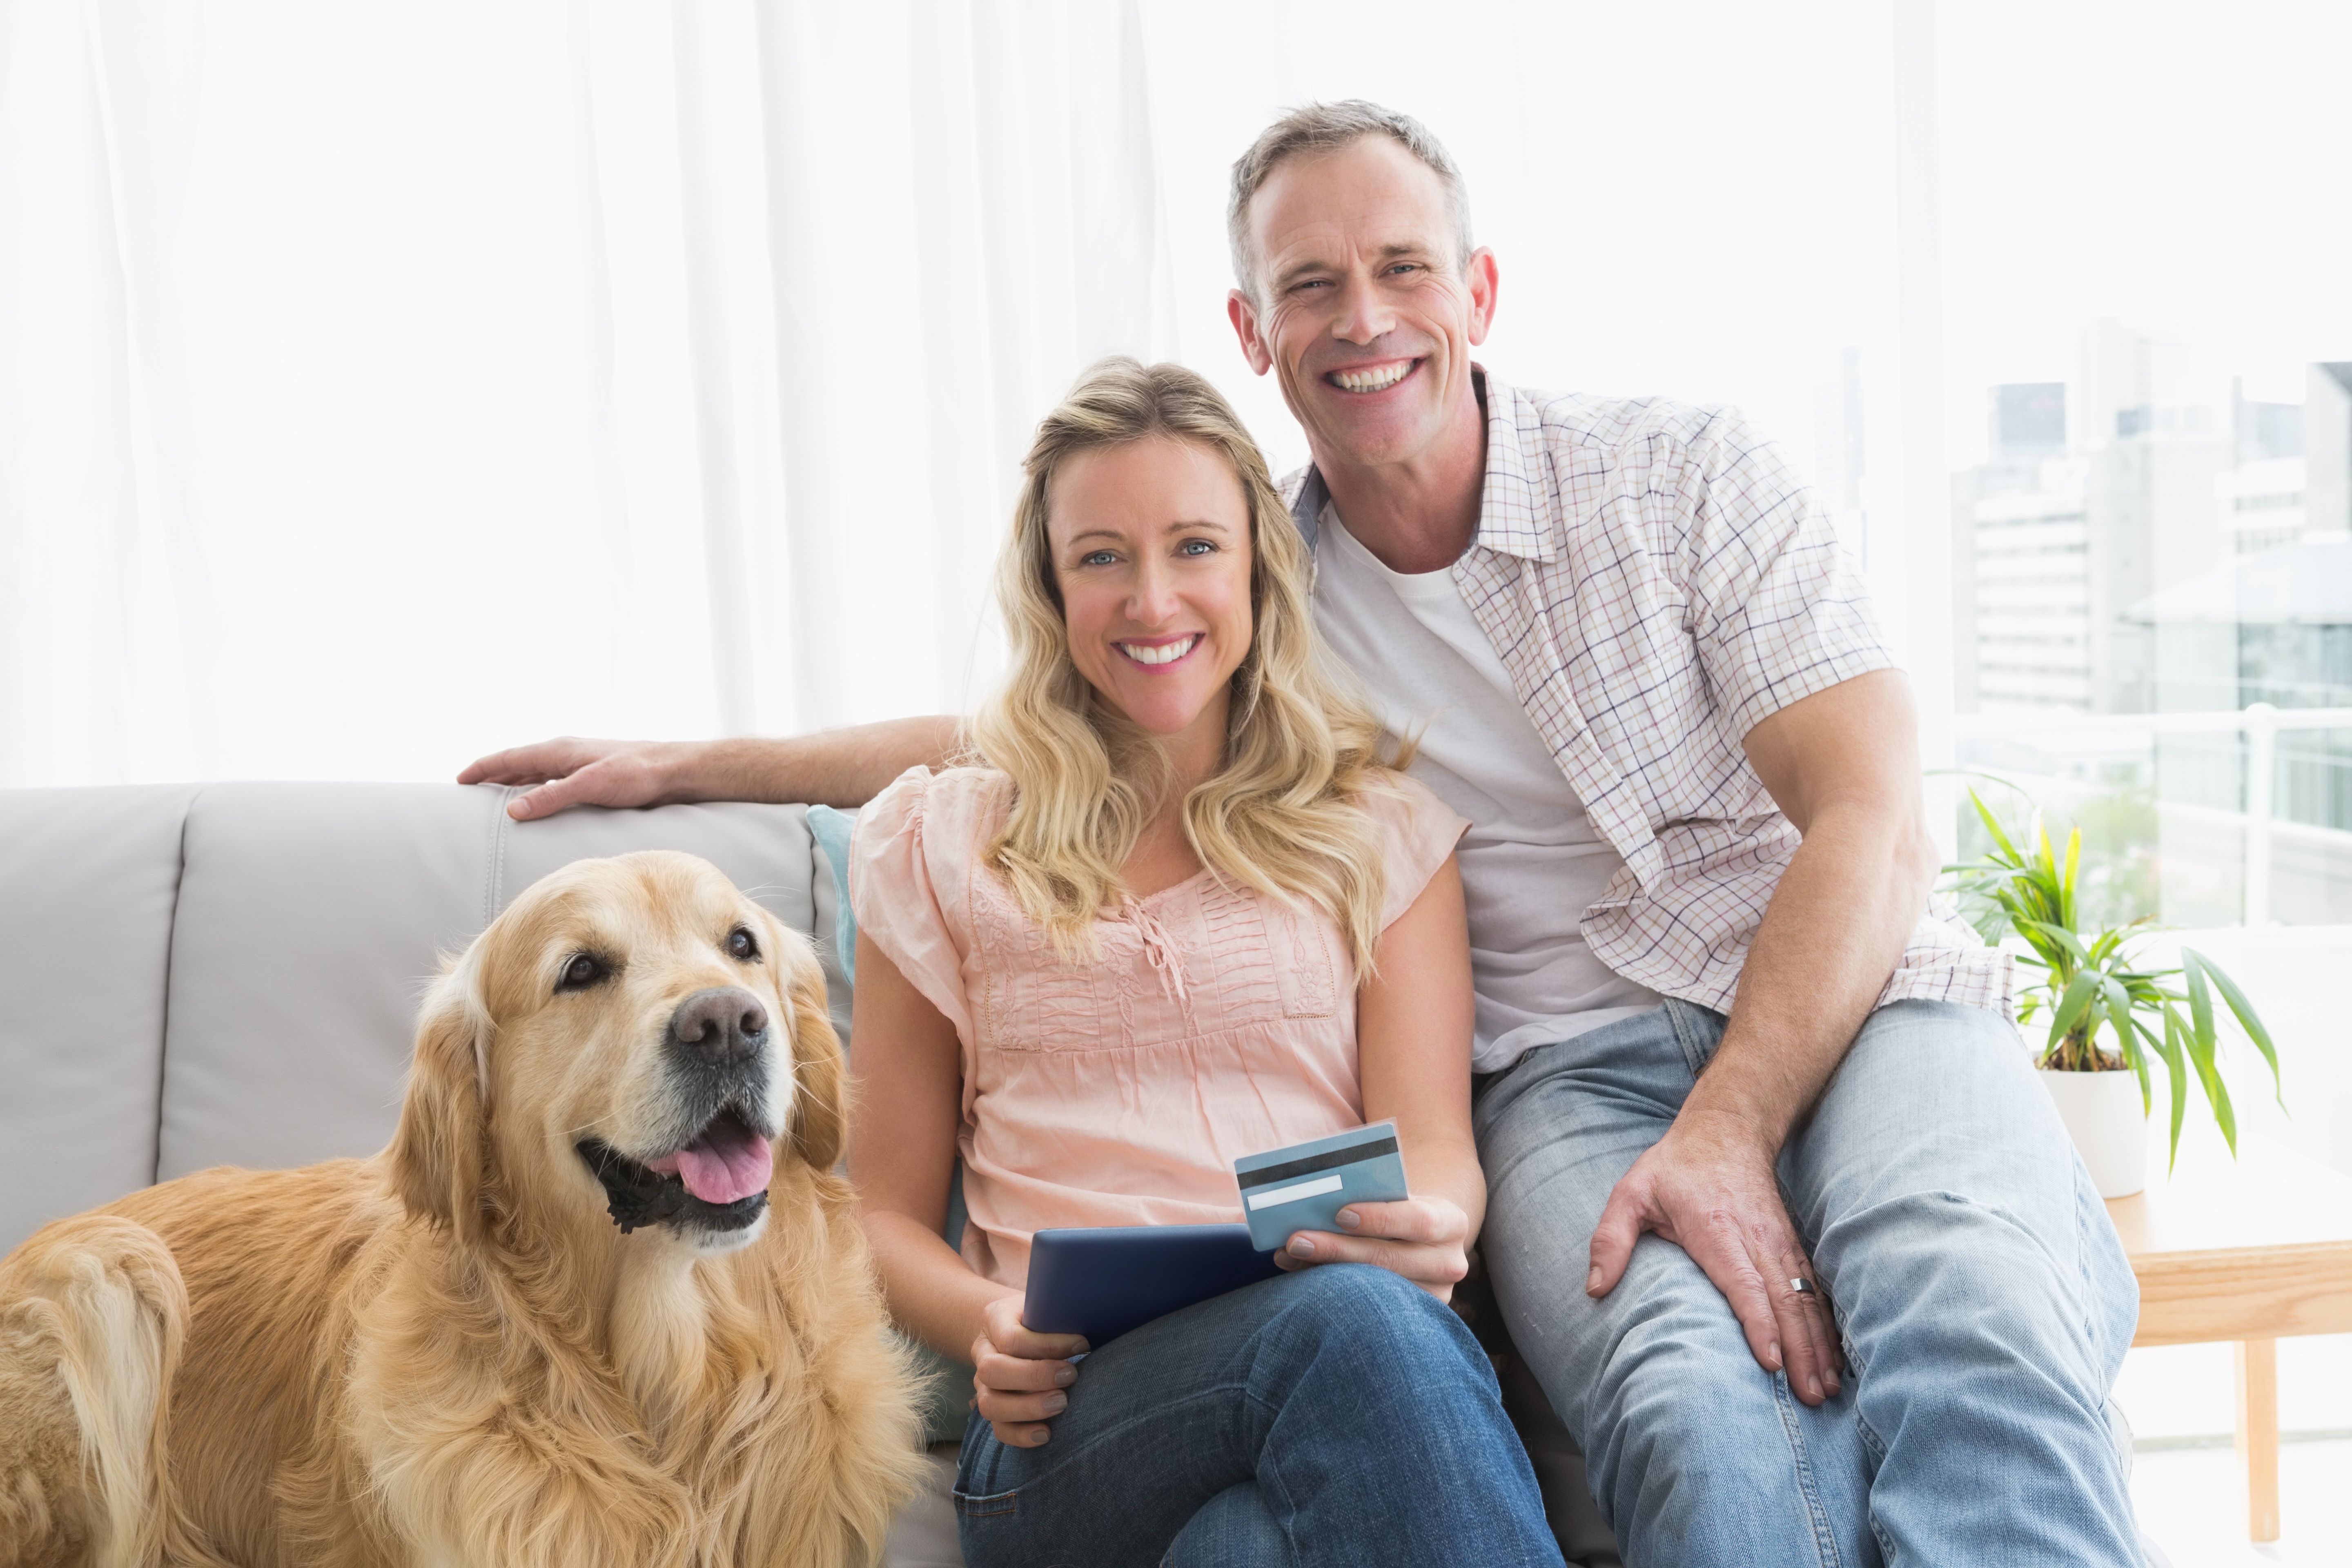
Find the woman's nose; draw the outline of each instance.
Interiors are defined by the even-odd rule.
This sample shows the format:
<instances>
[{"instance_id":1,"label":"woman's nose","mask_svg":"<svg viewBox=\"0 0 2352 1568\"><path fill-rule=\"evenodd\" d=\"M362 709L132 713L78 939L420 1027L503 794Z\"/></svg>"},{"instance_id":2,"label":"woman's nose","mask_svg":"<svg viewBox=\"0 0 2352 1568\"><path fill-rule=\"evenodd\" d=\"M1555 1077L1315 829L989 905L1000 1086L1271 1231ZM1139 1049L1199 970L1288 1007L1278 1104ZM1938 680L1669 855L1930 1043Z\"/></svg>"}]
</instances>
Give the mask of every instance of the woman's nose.
<instances>
[{"instance_id":1,"label":"woman's nose","mask_svg":"<svg viewBox=\"0 0 2352 1568\"><path fill-rule=\"evenodd\" d=\"M1141 625L1153 625L1170 618L1176 612L1177 597L1172 578L1162 566L1155 563L1145 566L1135 578L1128 606L1129 617Z\"/></svg>"}]
</instances>

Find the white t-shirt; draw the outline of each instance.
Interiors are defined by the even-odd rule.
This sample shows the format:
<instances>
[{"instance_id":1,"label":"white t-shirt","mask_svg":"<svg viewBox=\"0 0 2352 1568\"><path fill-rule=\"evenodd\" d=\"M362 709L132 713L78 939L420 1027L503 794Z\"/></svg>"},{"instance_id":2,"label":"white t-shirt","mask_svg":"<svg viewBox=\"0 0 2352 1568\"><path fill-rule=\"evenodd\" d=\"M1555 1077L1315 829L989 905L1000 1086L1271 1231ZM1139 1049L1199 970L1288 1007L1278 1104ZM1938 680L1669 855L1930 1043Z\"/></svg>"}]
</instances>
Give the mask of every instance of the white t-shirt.
<instances>
[{"instance_id":1,"label":"white t-shirt","mask_svg":"<svg viewBox=\"0 0 2352 1568\"><path fill-rule=\"evenodd\" d=\"M1476 1005L1474 1066L1480 1073L1500 1070L1533 1047L1567 1038L1655 1006L1660 996L1614 973L1591 952L1580 921L1623 859L1591 826L1583 806L1521 706L1505 667L1454 581L1451 569L1412 574L1393 573L1344 530L1332 506L1321 511L1315 593L1318 625L1339 663L1360 679L1391 733L1420 738L1411 773L1473 825L1457 849L1467 909Z\"/></svg>"}]
</instances>

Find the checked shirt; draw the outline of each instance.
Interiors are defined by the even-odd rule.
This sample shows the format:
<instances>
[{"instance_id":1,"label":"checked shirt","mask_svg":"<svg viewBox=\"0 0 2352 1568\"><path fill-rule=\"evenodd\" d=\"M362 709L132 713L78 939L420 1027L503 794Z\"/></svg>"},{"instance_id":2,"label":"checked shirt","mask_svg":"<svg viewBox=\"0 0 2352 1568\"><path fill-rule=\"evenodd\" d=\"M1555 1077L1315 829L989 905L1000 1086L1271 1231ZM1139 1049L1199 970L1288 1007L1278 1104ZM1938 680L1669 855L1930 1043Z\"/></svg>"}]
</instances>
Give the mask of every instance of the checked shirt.
<instances>
[{"instance_id":1,"label":"checked shirt","mask_svg":"<svg viewBox=\"0 0 2352 1568\"><path fill-rule=\"evenodd\" d=\"M1581 921L1591 950L1615 972L1655 992L1728 1013L1743 962L1778 881L1801 841L1745 757L1741 739L1759 720L1811 694L1892 663L1860 583L1811 493L1736 411L1670 402L1522 392L1482 372L1487 426L1486 469L1478 531L1452 574L1511 676L1516 694L1598 830L1626 862ZM1878 1004L1916 997L2007 1011L2013 985L2011 959L1983 943L1940 897L1925 909ZM1311 546L1328 492L1311 465L1284 481L1284 496Z\"/></svg>"}]
</instances>

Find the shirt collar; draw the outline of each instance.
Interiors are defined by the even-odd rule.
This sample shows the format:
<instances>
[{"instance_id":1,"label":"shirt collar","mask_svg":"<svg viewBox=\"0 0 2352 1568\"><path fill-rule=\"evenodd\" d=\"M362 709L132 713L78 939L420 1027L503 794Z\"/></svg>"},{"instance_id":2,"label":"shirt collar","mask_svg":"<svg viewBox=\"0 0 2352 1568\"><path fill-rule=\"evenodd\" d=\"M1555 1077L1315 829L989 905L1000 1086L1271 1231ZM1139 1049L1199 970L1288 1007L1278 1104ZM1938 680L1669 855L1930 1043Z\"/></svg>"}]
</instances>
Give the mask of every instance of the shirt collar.
<instances>
[{"instance_id":1,"label":"shirt collar","mask_svg":"<svg viewBox=\"0 0 2352 1568\"><path fill-rule=\"evenodd\" d=\"M1522 558L1550 562L1557 556L1559 511L1556 488L1544 480L1546 458L1540 437L1540 416L1533 405L1475 363L1472 371L1483 394L1486 426L1486 469L1479 523L1473 545ZM1290 512L1311 552L1319 535L1320 513L1330 499L1328 488L1316 467L1309 461Z\"/></svg>"}]
</instances>

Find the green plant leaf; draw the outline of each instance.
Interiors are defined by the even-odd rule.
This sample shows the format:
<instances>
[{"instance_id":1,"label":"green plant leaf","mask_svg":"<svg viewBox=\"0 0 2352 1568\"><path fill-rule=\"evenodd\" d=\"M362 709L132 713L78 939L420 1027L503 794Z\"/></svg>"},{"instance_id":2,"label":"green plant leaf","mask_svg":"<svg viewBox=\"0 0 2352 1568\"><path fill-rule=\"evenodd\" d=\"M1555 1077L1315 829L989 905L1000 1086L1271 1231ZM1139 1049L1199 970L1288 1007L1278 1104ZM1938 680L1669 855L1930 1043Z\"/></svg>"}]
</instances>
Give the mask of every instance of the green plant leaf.
<instances>
[{"instance_id":1,"label":"green plant leaf","mask_svg":"<svg viewBox=\"0 0 2352 1568\"><path fill-rule=\"evenodd\" d=\"M2076 928L2076 890L2081 846L2081 834L2079 826L2070 831L2063 872L2059 883L2060 905L2059 921L2071 931Z\"/></svg>"},{"instance_id":2,"label":"green plant leaf","mask_svg":"<svg viewBox=\"0 0 2352 1568\"><path fill-rule=\"evenodd\" d=\"M2102 975L2102 981L2109 1022L2118 1038L2119 1048L2127 1065L2137 1058L2137 1046L2131 1031L2130 1023L2134 1010L2132 1002L2124 985L2112 977Z\"/></svg>"},{"instance_id":3,"label":"green plant leaf","mask_svg":"<svg viewBox=\"0 0 2352 1568\"><path fill-rule=\"evenodd\" d=\"M2221 992L2232 1015L2268 1063L2273 1076L2274 1093L2283 1110L2284 1105L2280 1067L2273 1041L2251 1004L2235 982L2221 969L2201 954L2184 949L2184 967L2194 965L2196 971L2201 971Z\"/></svg>"},{"instance_id":4,"label":"green plant leaf","mask_svg":"<svg viewBox=\"0 0 2352 1568\"><path fill-rule=\"evenodd\" d=\"M2032 933L2039 932L2058 945L2073 958L2077 965L2086 969L2097 967L2075 933L2063 926L2053 922L2036 920L2028 920L2016 922L2030 941Z\"/></svg>"},{"instance_id":5,"label":"green plant leaf","mask_svg":"<svg viewBox=\"0 0 2352 1568\"><path fill-rule=\"evenodd\" d=\"M2062 1040L2088 1015L2100 990L2100 977L2087 973L2075 975L2069 983L2054 1007L2050 1033L2044 1054L2044 1060L2056 1052Z\"/></svg>"},{"instance_id":6,"label":"green plant leaf","mask_svg":"<svg viewBox=\"0 0 2352 1568\"><path fill-rule=\"evenodd\" d=\"M2175 1008L2168 1005L2162 1010L2166 1037L2160 1049L2167 1066L2170 1101L2168 1175L2177 1163L2178 1146L2184 1121L2186 1104L2187 1077L2182 1037L2185 1028Z\"/></svg>"},{"instance_id":7,"label":"green plant leaf","mask_svg":"<svg viewBox=\"0 0 2352 1568\"><path fill-rule=\"evenodd\" d=\"M2009 857L2011 865L2021 864L2024 859L1998 819L1972 786L1969 791L1969 797L1980 819L1997 846Z\"/></svg>"},{"instance_id":8,"label":"green plant leaf","mask_svg":"<svg viewBox=\"0 0 2352 1568\"><path fill-rule=\"evenodd\" d=\"M2210 1044L2216 1039L2213 1007L2201 961L2184 952L2183 973L2195 1037Z\"/></svg>"},{"instance_id":9,"label":"green plant leaf","mask_svg":"<svg viewBox=\"0 0 2352 1568\"><path fill-rule=\"evenodd\" d=\"M2216 1120L2234 1159L2236 1153L2234 1112L2227 1089L2218 1071L2215 1060L2214 1039L2210 1031L2200 1035L2191 1024L2187 1043L2190 1058Z\"/></svg>"}]
</instances>

